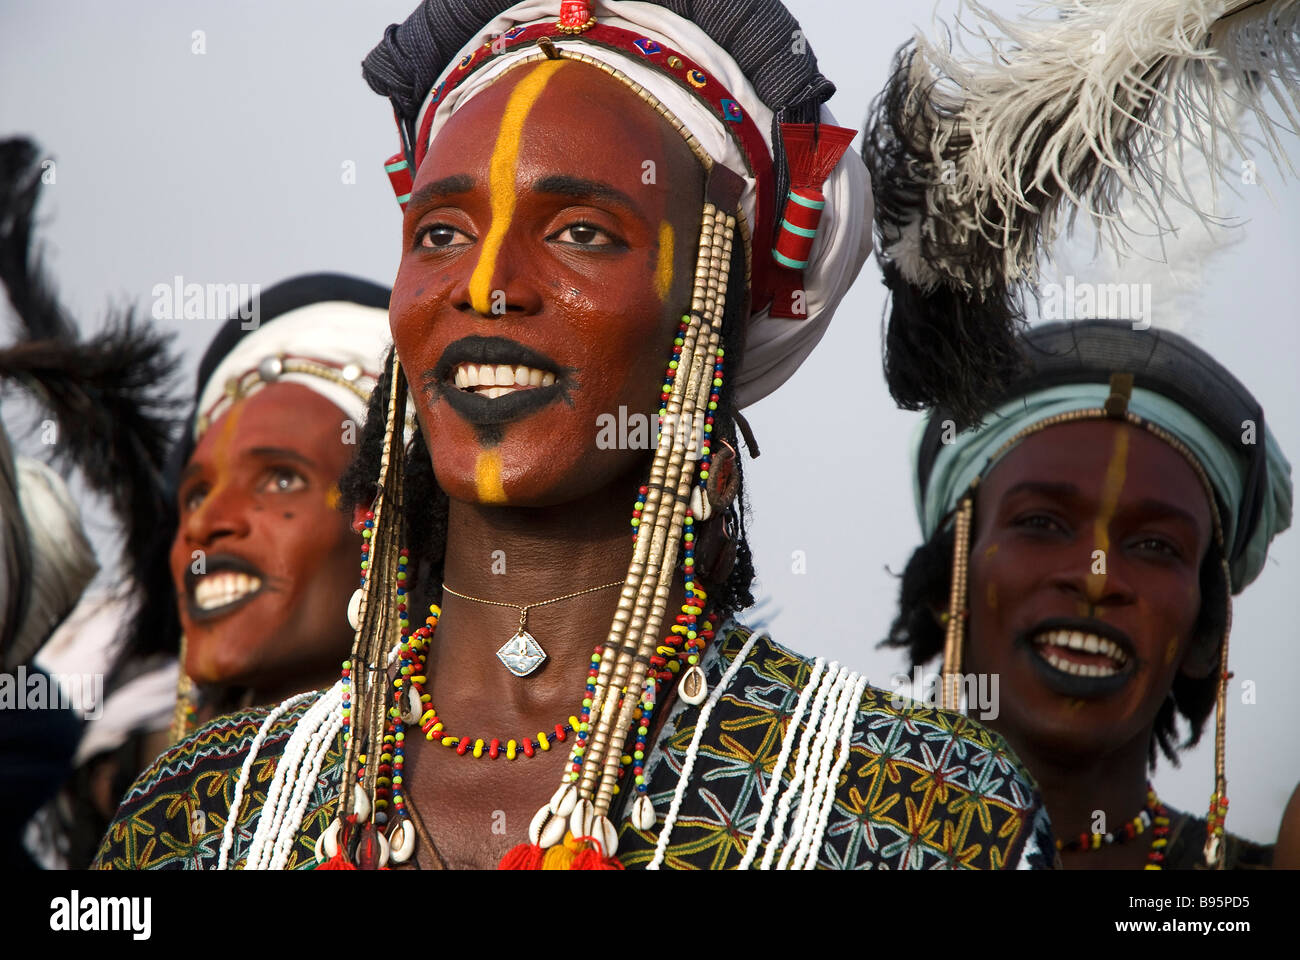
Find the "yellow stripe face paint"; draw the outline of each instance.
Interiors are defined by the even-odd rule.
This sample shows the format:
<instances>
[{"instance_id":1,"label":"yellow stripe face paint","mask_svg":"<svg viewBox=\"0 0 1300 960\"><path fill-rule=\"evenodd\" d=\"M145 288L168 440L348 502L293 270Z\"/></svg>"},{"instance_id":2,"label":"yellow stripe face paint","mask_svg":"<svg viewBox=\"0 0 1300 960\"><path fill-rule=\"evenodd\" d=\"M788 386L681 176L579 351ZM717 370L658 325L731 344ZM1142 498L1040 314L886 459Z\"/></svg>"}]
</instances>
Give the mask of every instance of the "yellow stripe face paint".
<instances>
[{"instance_id":1,"label":"yellow stripe face paint","mask_svg":"<svg viewBox=\"0 0 1300 960\"><path fill-rule=\"evenodd\" d=\"M1116 431L1114 447L1103 484L1101 503L1094 528L1094 551L1099 550L1105 554L1109 564L1109 524L1114 515L1125 480L1129 445L1129 433L1127 429L1120 429ZM1089 581L1096 589L1094 600L1099 599L1106 582L1106 574L1090 574Z\"/></svg>"},{"instance_id":2,"label":"yellow stripe face paint","mask_svg":"<svg viewBox=\"0 0 1300 960\"><path fill-rule=\"evenodd\" d=\"M672 287L673 277L674 232L670 222L662 221L659 227L658 246L658 253L654 278L655 290L661 303L666 302Z\"/></svg>"},{"instance_id":3,"label":"yellow stripe face paint","mask_svg":"<svg viewBox=\"0 0 1300 960\"><path fill-rule=\"evenodd\" d=\"M480 451L475 464L475 475L476 493L481 503L507 503L507 498L501 478L501 459L498 449Z\"/></svg>"},{"instance_id":4,"label":"yellow stripe face paint","mask_svg":"<svg viewBox=\"0 0 1300 960\"><path fill-rule=\"evenodd\" d=\"M478 261L469 281L470 304L481 314L489 314L491 286L499 253L511 223L516 203L515 185L518 155L525 120L550 79L568 61L562 60L546 60L537 64L518 82L511 92L504 112L490 162L489 181L491 200L491 220Z\"/></svg>"}]
</instances>

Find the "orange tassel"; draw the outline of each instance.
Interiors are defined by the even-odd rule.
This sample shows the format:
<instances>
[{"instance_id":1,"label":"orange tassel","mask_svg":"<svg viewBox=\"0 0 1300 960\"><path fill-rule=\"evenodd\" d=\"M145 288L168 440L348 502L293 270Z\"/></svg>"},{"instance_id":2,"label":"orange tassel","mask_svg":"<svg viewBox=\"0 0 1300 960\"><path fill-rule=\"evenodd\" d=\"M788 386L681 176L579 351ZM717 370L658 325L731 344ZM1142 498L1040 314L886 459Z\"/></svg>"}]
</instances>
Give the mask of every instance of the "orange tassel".
<instances>
[{"instance_id":1,"label":"orange tassel","mask_svg":"<svg viewBox=\"0 0 1300 960\"><path fill-rule=\"evenodd\" d=\"M545 852L539 845L523 843L516 846L507 852L499 864L498 869L503 870L541 870Z\"/></svg>"}]
</instances>

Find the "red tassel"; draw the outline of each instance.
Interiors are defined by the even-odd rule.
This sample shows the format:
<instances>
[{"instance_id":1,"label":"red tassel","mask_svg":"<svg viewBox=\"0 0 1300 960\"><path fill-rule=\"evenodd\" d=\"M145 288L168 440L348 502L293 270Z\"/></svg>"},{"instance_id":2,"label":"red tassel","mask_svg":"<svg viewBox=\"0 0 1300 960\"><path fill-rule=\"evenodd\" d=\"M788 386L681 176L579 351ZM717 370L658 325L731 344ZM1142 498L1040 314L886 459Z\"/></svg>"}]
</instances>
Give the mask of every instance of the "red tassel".
<instances>
[{"instance_id":1,"label":"red tassel","mask_svg":"<svg viewBox=\"0 0 1300 960\"><path fill-rule=\"evenodd\" d=\"M809 313L802 271L808 264L825 201L822 186L841 158L856 133L855 129L824 125L785 123L781 127L790 181L790 191L782 206L783 212L772 253L774 265L771 316L790 319L804 318Z\"/></svg>"},{"instance_id":2,"label":"red tassel","mask_svg":"<svg viewBox=\"0 0 1300 960\"><path fill-rule=\"evenodd\" d=\"M356 866L346 858L342 847L341 847L332 858L318 865L315 869L320 870L357 870Z\"/></svg>"},{"instance_id":3,"label":"red tassel","mask_svg":"<svg viewBox=\"0 0 1300 960\"><path fill-rule=\"evenodd\" d=\"M538 845L522 843L509 850L499 863L498 870L541 870L545 850Z\"/></svg>"},{"instance_id":4,"label":"red tassel","mask_svg":"<svg viewBox=\"0 0 1300 960\"><path fill-rule=\"evenodd\" d=\"M374 823L368 822L363 826L358 843L357 856L357 869L372 870L379 868L380 842L377 835L378 831Z\"/></svg>"},{"instance_id":5,"label":"red tassel","mask_svg":"<svg viewBox=\"0 0 1300 960\"><path fill-rule=\"evenodd\" d=\"M621 862L614 858L603 857L602 845L593 837L585 837L579 839L587 845L576 854L569 868L571 870L621 870L625 869Z\"/></svg>"}]
</instances>

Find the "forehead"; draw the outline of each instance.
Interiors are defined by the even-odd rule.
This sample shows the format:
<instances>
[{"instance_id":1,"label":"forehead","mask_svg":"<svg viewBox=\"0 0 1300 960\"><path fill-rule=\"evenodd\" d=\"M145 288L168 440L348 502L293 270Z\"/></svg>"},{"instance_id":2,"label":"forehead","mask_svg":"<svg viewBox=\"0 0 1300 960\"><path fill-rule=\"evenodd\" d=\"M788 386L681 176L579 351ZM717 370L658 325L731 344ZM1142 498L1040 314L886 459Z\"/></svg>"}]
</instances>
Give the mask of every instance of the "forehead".
<instances>
[{"instance_id":1,"label":"forehead","mask_svg":"<svg viewBox=\"0 0 1300 960\"><path fill-rule=\"evenodd\" d=\"M346 415L334 403L303 385L294 383L276 383L268 385L234 404L204 433L191 457L191 463L204 462L220 454L230 456L261 447L275 447L294 450L316 459L332 447L341 445L341 425Z\"/></svg>"},{"instance_id":2,"label":"forehead","mask_svg":"<svg viewBox=\"0 0 1300 960\"><path fill-rule=\"evenodd\" d=\"M673 170L700 165L681 135L645 101L621 81L586 63L566 59L525 63L512 69L461 106L439 131L421 165L417 182L487 164L503 126L520 126L518 165L521 171L534 167L552 172L576 168L614 180L633 178L642 182L645 161L668 165ZM649 182L667 186L659 175Z\"/></svg>"},{"instance_id":3,"label":"forehead","mask_svg":"<svg viewBox=\"0 0 1300 960\"><path fill-rule=\"evenodd\" d=\"M1087 497L1098 497L1109 476L1121 479L1120 502L1152 499L1163 501L1209 520L1207 493L1195 471L1180 452L1143 428L1115 420L1094 420L1056 425L1030 435L998 462L981 483L981 491L994 498L1023 482L1071 483Z\"/></svg>"}]
</instances>

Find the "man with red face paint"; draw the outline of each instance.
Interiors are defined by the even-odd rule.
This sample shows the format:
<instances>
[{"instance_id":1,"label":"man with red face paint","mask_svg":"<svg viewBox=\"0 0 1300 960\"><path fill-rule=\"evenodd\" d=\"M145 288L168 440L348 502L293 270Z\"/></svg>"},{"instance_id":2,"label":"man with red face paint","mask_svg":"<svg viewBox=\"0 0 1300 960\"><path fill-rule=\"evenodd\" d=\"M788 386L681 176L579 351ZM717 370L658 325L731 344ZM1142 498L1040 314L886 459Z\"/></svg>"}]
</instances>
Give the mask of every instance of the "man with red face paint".
<instances>
[{"instance_id":1,"label":"man with red face paint","mask_svg":"<svg viewBox=\"0 0 1300 960\"><path fill-rule=\"evenodd\" d=\"M160 528L158 565L167 564L173 594L153 597L136 619L166 633L169 620L182 638L182 678L175 739L189 734L195 724L240 706L276 702L288 694L328 684L351 635L345 600L354 580L360 541L338 509L337 479L354 452L364 410L387 339L387 289L339 274L297 276L262 291L220 330L200 363L195 403L185 435L173 453L171 470L177 502L177 518Z\"/></svg>"},{"instance_id":2,"label":"man with red face paint","mask_svg":"<svg viewBox=\"0 0 1300 960\"><path fill-rule=\"evenodd\" d=\"M1044 791L1066 868L1246 867L1267 865L1270 851L1223 832L1227 801L1223 748L1230 598L1259 575L1271 538L1290 524L1291 472L1251 394L1209 355L1175 333L1135 330L1129 322L1092 320L1036 327L1025 336L1026 369L982 427L954 435L947 412L931 415L917 448L917 507L928 543L917 550L904 573L899 612L887 643L908 649L914 667L943 652L941 696L1000 731L1025 760ZM1158 752L1175 757L1179 716L1188 724L1187 747L1197 742L1216 702L1216 783L1207 820L1165 808L1146 782ZM990 687L998 694L990 704L980 696Z\"/></svg>"},{"instance_id":3,"label":"man with red face paint","mask_svg":"<svg viewBox=\"0 0 1300 960\"><path fill-rule=\"evenodd\" d=\"M832 92L791 15L775 0L679 3L526 1L483 23L484 4L435 0L392 29L365 64L368 82L394 101L405 148L387 164L403 208L402 255L389 312L395 350L374 394L359 455L341 486L366 531L356 639L331 691L242 715L239 749L218 754L190 741L186 781L132 792L100 854L105 867L624 869L1043 867L1050 863L1050 831L1034 786L1000 738L952 714L896 709L857 672L795 653L732 619L751 602L753 567L744 538L739 409L779 387L813 347L870 249L866 172L823 103ZM176 810L211 810L211 827L196 837ZM141 857L145 833L168 836L167 854ZM231 785L229 796L205 796L197 785L210 774ZM409 445L399 435L408 404L420 425ZM269 783L252 774L268 757L278 758Z\"/></svg>"}]
</instances>

